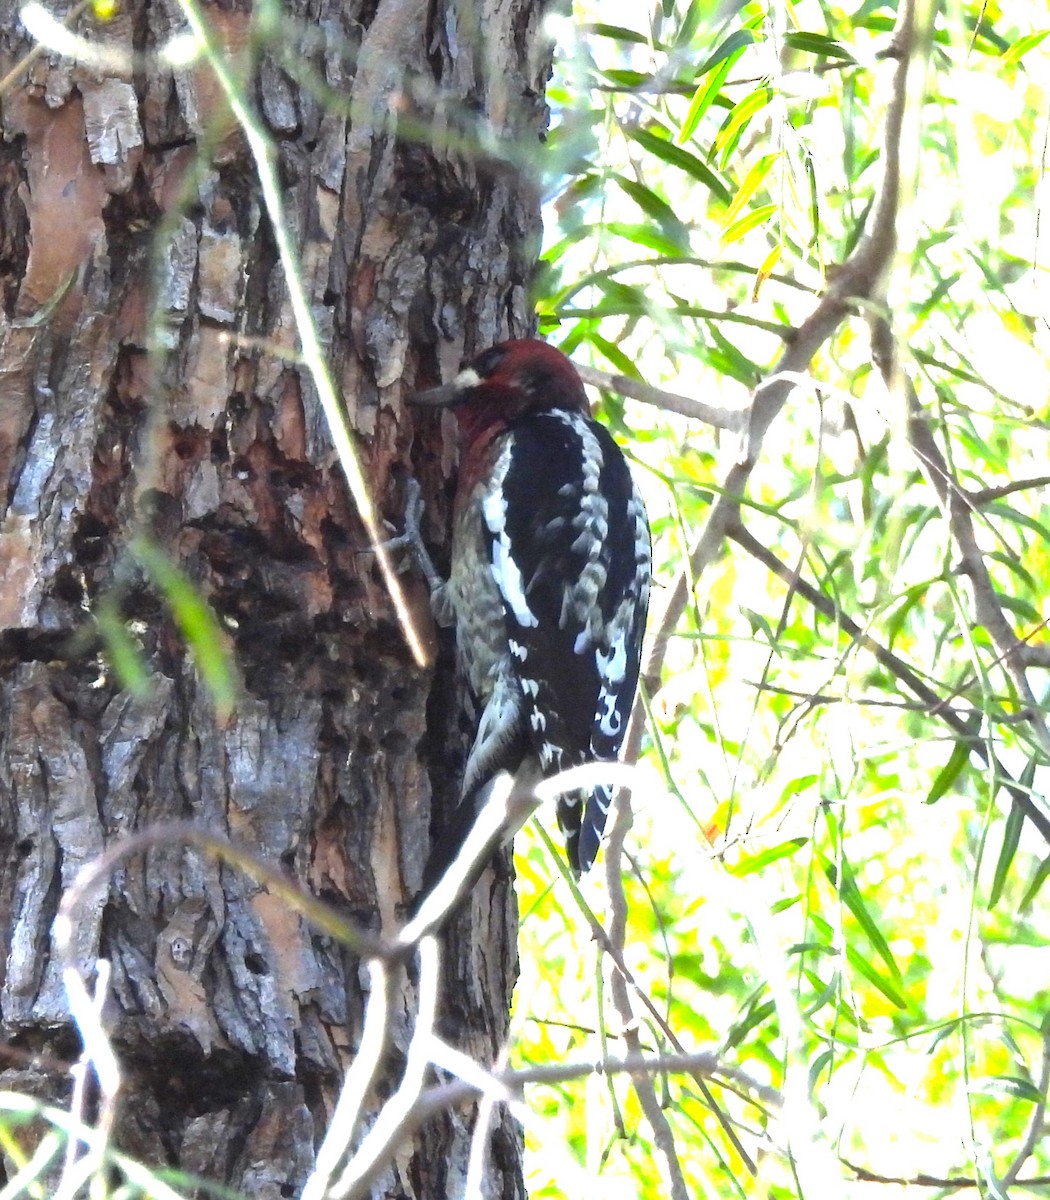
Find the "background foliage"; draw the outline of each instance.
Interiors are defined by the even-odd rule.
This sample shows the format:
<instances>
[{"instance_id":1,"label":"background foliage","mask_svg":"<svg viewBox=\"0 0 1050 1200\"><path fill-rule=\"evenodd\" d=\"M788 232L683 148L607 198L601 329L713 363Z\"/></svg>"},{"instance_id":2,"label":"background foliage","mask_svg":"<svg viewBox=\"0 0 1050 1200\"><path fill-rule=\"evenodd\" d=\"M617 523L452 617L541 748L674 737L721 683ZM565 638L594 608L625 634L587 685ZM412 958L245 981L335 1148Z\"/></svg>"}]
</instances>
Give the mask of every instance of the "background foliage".
<instances>
[{"instance_id":1,"label":"background foliage","mask_svg":"<svg viewBox=\"0 0 1050 1200\"><path fill-rule=\"evenodd\" d=\"M653 651L647 740L625 852L626 907L616 891L620 857L573 889L537 827L519 839L522 968L510 1051L512 1067L708 1051L705 1070L657 1075L652 1093L627 1073L529 1085L530 1195L893 1196L911 1184L935 1195L967 1185L988 1198L1047 1188L1050 1152L1042 1133L1050 1062L1049 976L1046 814L1050 430L1046 273L1039 235L1050 96L1050 20L1029 2L917 4L919 81L906 97L901 180L878 284L833 322L758 449L737 518L704 550L703 535L741 458L741 418L876 219L884 168L896 147L890 112L897 6L877 1L579 3L573 15L551 20L558 48L549 143L528 165L547 179L547 240L535 291L541 331L577 360L721 409L720 426L605 391L601 409L634 458L654 520L657 616L675 615L673 637ZM208 624L158 560L145 563L176 608L210 637ZM873 359L871 327L881 325L897 347L896 375ZM126 1193L175 1194L123 1163ZM12 1129L25 1114L5 1097L4 1152L19 1162ZM688 601L678 615L671 600L684 579ZM28 1162L13 1196L41 1171ZM589 909L612 931L595 939Z\"/></svg>"},{"instance_id":2,"label":"background foliage","mask_svg":"<svg viewBox=\"0 0 1050 1200\"><path fill-rule=\"evenodd\" d=\"M784 1111L714 1088L741 1141L736 1147L690 1077L672 1076L659 1092L691 1195L791 1195L803 1190L784 1144L811 1147L823 1195L894 1194L909 1179L937 1192L962 1177L991 1197L1050 1172L1042 1115L1047 1083L1047 843L1002 790L1004 772L1037 795L1047 780L1047 599L1050 564L1047 281L1039 239L1050 72L1050 23L1028 3L936 5L920 100L910 99L902 146L904 177L884 300L920 407L969 513L1000 611L1031 650L1021 669L1037 705L1019 692L1018 671L979 619L957 530L908 440L908 415L874 369L864 306L836 327L765 440L742 506L743 529L785 568L777 579L751 546L730 541L693 584L653 695L644 784L636 789L626 957L639 984L679 1039L790 1093L792 1067L803 1069L811 1099ZM745 407L837 267L856 247L880 184L895 5L876 2L718 5L667 1L646 6L578 5L575 21L558 24L547 239L537 297L542 331L576 359L718 406ZM542 842L521 842L522 962L515 1055L531 1062L623 1052L601 975L610 969L562 883L546 894L552 871ZM643 475L655 529L656 609L687 561L740 446L739 436L605 393L604 409ZM562 1196L598 1172L607 1195L664 1194L658 1155L625 1082L537 1087L531 1101L545 1120L532 1137L532 1196ZM929 686L939 704L922 700L850 633L847 618ZM644 1048L666 1053L669 1039L638 1005ZM564 1136L583 1175L572 1185L564 1158L550 1154L552 1129ZM601 911L602 880L586 880L586 898ZM967 737L944 722L945 709L959 716ZM826 599L818 612L802 585Z\"/></svg>"}]
</instances>

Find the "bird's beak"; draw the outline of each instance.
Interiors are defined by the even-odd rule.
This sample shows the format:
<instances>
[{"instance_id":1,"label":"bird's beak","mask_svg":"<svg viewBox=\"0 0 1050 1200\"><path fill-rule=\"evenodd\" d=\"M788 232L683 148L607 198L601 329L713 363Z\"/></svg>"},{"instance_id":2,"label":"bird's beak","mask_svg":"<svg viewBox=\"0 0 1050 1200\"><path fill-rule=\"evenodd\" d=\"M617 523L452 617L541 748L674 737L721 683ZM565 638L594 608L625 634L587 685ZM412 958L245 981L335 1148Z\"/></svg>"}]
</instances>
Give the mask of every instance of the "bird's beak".
<instances>
[{"instance_id":1,"label":"bird's beak","mask_svg":"<svg viewBox=\"0 0 1050 1200\"><path fill-rule=\"evenodd\" d=\"M464 367L450 383L416 393L408 397L407 402L412 405L432 407L447 407L466 400L470 391L481 383L481 378L472 367Z\"/></svg>"},{"instance_id":2,"label":"bird's beak","mask_svg":"<svg viewBox=\"0 0 1050 1200\"><path fill-rule=\"evenodd\" d=\"M445 407L455 404L462 396L462 389L453 381L452 383L436 387L415 393L407 397L407 403L415 406L436 407Z\"/></svg>"}]
</instances>

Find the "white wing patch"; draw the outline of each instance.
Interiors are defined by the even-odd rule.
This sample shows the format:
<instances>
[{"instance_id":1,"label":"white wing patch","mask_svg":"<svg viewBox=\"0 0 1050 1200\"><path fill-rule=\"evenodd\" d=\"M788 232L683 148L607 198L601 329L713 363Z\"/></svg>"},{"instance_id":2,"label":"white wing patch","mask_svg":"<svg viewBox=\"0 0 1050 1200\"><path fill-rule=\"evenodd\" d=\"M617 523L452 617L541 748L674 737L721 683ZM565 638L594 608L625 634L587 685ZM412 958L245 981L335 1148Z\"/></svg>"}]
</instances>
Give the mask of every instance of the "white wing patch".
<instances>
[{"instance_id":1,"label":"white wing patch","mask_svg":"<svg viewBox=\"0 0 1050 1200\"><path fill-rule=\"evenodd\" d=\"M597 651L596 660L603 680L608 684L617 684L622 682L626 676L627 662L627 637L630 620L633 616L633 604L629 613L623 612L627 607L626 602L620 609L615 618L615 632L611 639L608 652Z\"/></svg>"},{"instance_id":2,"label":"white wing patch","mask_svg":"<svg viewBox=\"0 0 1050 1200\"><path fill-rule=\"evenodd\" d=\"M506 505L502 490L498 489L486 496L483 502L483 518L488 529L493 536L491 551L492 572L500 592L519 625L523 627L537 627L538 619L528 607L521 572L512 555L510 543L506 528Z\"/></svg>"}]
</instances>

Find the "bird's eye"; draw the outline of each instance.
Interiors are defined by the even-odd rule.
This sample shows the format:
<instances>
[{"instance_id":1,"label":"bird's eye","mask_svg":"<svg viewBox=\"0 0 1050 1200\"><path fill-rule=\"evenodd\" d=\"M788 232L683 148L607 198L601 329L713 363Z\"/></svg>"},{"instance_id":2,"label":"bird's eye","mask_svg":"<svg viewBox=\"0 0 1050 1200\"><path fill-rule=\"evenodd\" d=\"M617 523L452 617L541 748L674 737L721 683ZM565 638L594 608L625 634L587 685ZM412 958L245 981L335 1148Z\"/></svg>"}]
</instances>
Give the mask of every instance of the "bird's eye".
<instances>
[{"instance_id":1,"label":"bird's eye","mask_svg":"<svg viewBox=\"0 0 1050 1200\"><path fill-rule=\"evenodd\" d=\"M515 382L519 389L528 396L533 396L548 391L551 381L549 373L541 366L530 366L517 375Z\"/></svg>"},{"instance_id":2,"label":"bird's eye","mask_svg":"<svg viewBox=\"0 0 1050 1200\"><path fill-rule=\"evenodd\" d=\"M479 376L486 378L493 374L498 368L506 356L507 352L503 346L497 346L491 348L483 353L474 360L473 365Z\"/></svg>"}]
</instances>

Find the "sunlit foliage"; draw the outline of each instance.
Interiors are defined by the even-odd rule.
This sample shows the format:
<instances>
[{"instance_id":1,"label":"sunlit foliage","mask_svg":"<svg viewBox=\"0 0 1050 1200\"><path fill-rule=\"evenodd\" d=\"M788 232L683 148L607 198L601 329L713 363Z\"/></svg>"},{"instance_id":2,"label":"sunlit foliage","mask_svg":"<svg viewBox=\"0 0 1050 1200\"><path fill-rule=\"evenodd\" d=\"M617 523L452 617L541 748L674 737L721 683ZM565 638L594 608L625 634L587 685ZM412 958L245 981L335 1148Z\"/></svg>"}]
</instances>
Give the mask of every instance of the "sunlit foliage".
<instances>
[{"instance_id":1,"label":"sunlit foliage","mask_svg":"<svg viewBox=\"0 0 1050 1200\"><path fill-rule=\"evenodd\" d=\"M1043 158L1050 99L1050 19L1022 2L938 6L925 58L925 94L908 95L896 251L887 264L884 300L906 375L972 524L998 609L1018 642L1006 656L974 595L974 574L951 514L910 441L908 408L874 369L866 306L837 325L765 439L740 508L745 541L728 541L690 589L654 691L630 852L628 965L677 1038L788 1094L784 1112L711 1088L741 1143L735 1145L688 1075L659 1083L684 1175L697 1196L796 1195L803 1191L788 1152L811 1148L828 1196L869 1183L882 1197L921 1177L974 1179L978 1194L1050 1174L1050 1150L1038 1136L1047 1081L1047 842L1002 786L1008 777L1045 814L1050 546L1050 422ZM542 332L583 362L722 407L743 408L861 236L880 186L896 6L880 2L717 5L668 1L644 5L581 4L557 25L546 244L537 297ZM519 1060L590 1059L623 1052L601 977L611 969L573 905L537 840L519 852L524 943L516 1025ZM602 409L637 462L656 532L656 609L687 562L741 443L738 436L609 394ZM530 1135L532 1196L566 1195L565 1163L547 1150L557 1129L603 1195L664 1195L650 1133L624 1081L534 1089L539 1123ZM639 1006L644 1046L668 1052L668 1038ZM595 877L583 890L601 916L603 883Z\"/></svg>"}]
</instances>

